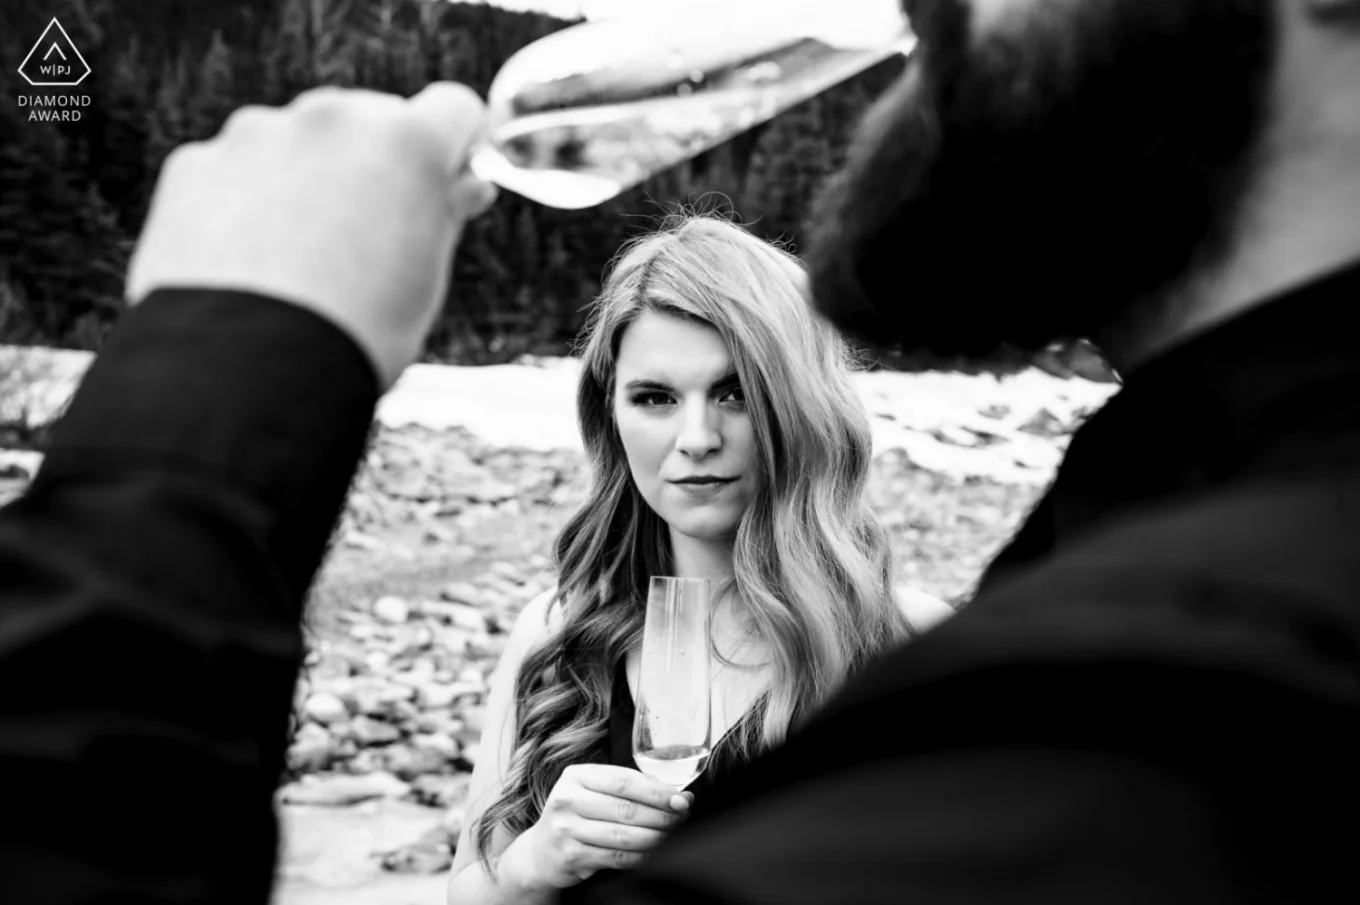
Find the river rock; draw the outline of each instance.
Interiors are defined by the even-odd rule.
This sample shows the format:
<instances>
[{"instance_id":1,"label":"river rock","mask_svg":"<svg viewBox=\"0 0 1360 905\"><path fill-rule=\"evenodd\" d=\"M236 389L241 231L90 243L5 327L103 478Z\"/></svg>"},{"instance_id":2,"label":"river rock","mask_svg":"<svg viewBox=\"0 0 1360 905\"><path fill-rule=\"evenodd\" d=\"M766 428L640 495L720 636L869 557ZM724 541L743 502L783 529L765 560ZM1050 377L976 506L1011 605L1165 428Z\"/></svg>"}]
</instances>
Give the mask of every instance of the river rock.
<instances>
[{"instance_id":1,"label":"river rock","mask_svg":"<svg viewBox=\"0 0 1360 905\"><path fill-rule=\"evenodd\" d=\"M346 734L362 746L369 747L388 744L401 738L402 734L400 729L393 724L364 715L360 715L354 718L348 725Z\"/></svg>"},{"instance_id":2,"label":"river rock","mask_svg":"<svg viewBox=\"0 0 1360 905\"><path fill-rule=\"evenodd\" d=\"M436 874L448 870L452 862L452 848L446 842L436 842L420 841L399 848L383 855L380 862L383 869L388 872L408 874Z\"/></svg>"},{"instance_id":3,"label":"river rock","mask_svg":"<svg viewBox=\"0 0 1360 905\"><path fill-rule=\"evenodd\" d=\"M471 776L467 772L449 775L425 774L412 781L410 794L417 802L430 807L445 809L446 814L466 804ZM461 813L458 827L453 833L455 839L461 828Z\"/></svg>"},{"instance_id":4,"label":"river rock","mask_svg":"<svg viewBox=\"0 0 1360 905\"><path fill-rule=\"evenodd\" d=\"M482 684L460 681L446 684L430 682L419 687L417 701L422 708L431 709L449 708L462 698L479 696L483 691Z\"/></svg>"},{"instance_id":5,"label":"river rock","mask_svg":"<svg viewBox=\"0 0 1360 905\"><path fill-rule=\"evenodd\" d=\"M441 749L403 745L394 747L391 753L391 771L400 778L409 781L423 775L450 771L454 769L454 758L450 758Z\"/></svg>"},{"instance_id":6,"label":"river rock","mask_svg":"<svg viewBox=\"0 0 1360 905\"><path fill-rule=\"evenodd\" d=\"M487 614L481 606L449 599L437 601L422 601L419 606L422 615L437 619L443 623L473 633L486 631L488 627ZM459 589L457 593L466 594L470 592ZM473 595L478 592L470 591ZM450 591L445 589L446 595Z\"/></svg>"},{"instance_id":7,"label":"river rock","mask_svg":"<svg viewBox=\"0 0 1360 905\"><path fill-rule=\"evenodd\" d=\"M441 598L445 601L461 604L479 610L485 605L485 599L481 588L477 585L464 581L454 581L444 586L440 594Z\"/></svg>"},{"instance_id":8,"label":"river rock","mask_svg":"<svg viewBox=\"0 0 1360 905\"><path fill-rule=\"evenodd\" d=\"M279 791L282 803L338 807L351 805L374 799L402 797L410 791L410 786L389 773L373 772L365 775L336 775L304 777L301 781L289 784Z\"/></svg>"},{"instance_id":9,"label":"river rock","mask_svg":"<svg viewBox=\"0 0 1360 905\"><path fill-rule=\"evenodd\" d=\"M343 752L330 733L315 723L307 723L299 727L287 752L288 769L300 773L316 773L326 770L337 760L343 757Z\"/></svg>"},{"instance_id":10,"label":"river rock","mask_svg":"<svg viewBox=\"0 0 1360 905\"><path fill-rule=\"evenodd\" d=\"M307 697L304 707L305 715L314 722L322 724L329 724L336 723L349 719L350 711L345 702L336 694L322 691L314 693Z\"/></svg>"},{"instance_id":11,"label":"river rock","mask_svg":"<svg viewBox=\"0 0 1360 905\"><path fill-rule=\"evenodd\" d=\"M431 751L448 761L456 759L460 753L460 746L455 739L447 735L431 733L418 733L411 736L411 744L414 748Z\"/></svg>"},{"instance_id":12,"label":"river rock","mask_svg":"<svg viewBox=\"0 0 1360 905\"><path fill-rule=\"evenodd\" d=\"M383 596L374 601L372 607L374 616L381 621L390 624L397 625L405 623L410 618L410 607L407 601L395 596Z\"/></svg>"},{"instance_id":13,"label":"river rock","mask_svg":"<svg viewBox=\"0 0 1360 905\"><path fill-rule=\"evenodd\" d=\"M308 665L307 673L313 681L322 681L339 678L346 678L356 673L356 659L340 653L332 652L317 655L316 660Z\"/></svg>"},{"instance_id":14,"label":"river rock","mask_svg":"<svg viewBox=\"0 0 1360 905\"><path fill-rule=\"evenodd\" d=\"M1040 408L1027 420L1019 426L1017 430L1045 438L1055 438L1065 436L1072 432L1073 426L1064 422L1046 408Z\"/></svg>"},{"instance_id":15,"label":"river rock","mask_svg":"<svg viewBox=\"0 0 1360 905\"><path fill-rule=\"evenodd\" d=\"M492 576L506 581L516 585L523 585L526 580L523 570L515 564L508 561L498 560L492 564L491 569Z\"/></svg>"},{"instance_id":16,"label":"river rock","mask_svg":"<svg viewBox=\"0 0 1360 905\"><path fill-rule=\"evenodd\" d=\"M465 724L452 709L444 710L427 710L420 713L412 724L415 733L446 735L455 739L460 739L465 729Z\"/></svg>"}]
</instances>

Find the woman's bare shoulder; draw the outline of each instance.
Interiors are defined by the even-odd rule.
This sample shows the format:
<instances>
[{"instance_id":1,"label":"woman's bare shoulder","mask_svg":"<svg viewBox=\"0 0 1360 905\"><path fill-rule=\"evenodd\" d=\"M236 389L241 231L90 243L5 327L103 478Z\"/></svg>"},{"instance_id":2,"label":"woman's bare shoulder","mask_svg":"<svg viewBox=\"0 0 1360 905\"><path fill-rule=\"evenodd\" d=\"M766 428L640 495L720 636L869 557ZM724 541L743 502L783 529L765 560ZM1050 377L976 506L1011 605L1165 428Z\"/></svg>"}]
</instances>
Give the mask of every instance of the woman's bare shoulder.
<instances>
[{"instance_id":1,"label":"woman's bare shoulder","mask_svg":"<svg viewBox=\"0 0 1360 905\"><path fill-rule=\"evenodd\" d=\"M904 585L899 585L894 589L899 609L906 618L914 632L919 634L928 631L955 614L956 609L943 600L919 589Z\"/></svg>"},{"instance_id":2,"label":"woman's bare shoulder","mask_svg":"<svg viewBox=\"0 0 1360 905\"><path fill-rule=\"evenodd\" d=\"M553 635L561 628L563 621L563 603L557 599L557 587L553 586L532 598L523 606L516 618L507 643L507 647L526 652Z\"/></svg>"}]
</instances>

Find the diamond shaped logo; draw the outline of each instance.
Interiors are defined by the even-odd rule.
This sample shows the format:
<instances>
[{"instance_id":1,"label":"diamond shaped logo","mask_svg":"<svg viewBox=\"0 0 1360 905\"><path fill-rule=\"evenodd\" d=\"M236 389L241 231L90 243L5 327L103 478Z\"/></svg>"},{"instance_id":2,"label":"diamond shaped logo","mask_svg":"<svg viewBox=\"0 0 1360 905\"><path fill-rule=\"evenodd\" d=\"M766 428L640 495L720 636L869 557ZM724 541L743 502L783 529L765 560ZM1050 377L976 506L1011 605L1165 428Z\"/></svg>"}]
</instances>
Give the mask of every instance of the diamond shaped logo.
<instances>
[{"instance_id":1,"label":"diamond shaped logo","mask_svg":"<svg viewBox=\"0 0 1360 905\"><path fill-rule=\"evenodd\" d=\"M18 68L18 72L34 87L72 87L78 85L92 71L56 18L54 17Z\"/></svg>"}]
</instances>

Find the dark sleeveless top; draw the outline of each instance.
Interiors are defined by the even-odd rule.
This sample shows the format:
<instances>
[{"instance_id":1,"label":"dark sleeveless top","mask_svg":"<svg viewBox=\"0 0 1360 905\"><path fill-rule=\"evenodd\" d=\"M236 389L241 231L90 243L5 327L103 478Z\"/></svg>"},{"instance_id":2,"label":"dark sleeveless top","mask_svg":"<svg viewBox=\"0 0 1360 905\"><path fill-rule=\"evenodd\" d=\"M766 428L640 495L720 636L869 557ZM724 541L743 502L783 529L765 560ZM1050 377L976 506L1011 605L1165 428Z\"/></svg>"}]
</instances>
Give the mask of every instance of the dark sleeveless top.
<instances>
[{"instance_id":1,"label":"dark sleeveless top","mask_svg":"<svg viewBox=\"0 0 1360 905\"><path fill-rule=\"evenodd\" d=\"M621 660L615 670L612 691L607 738L600 752L590 761L637 769L632 750L632 732L635 713L635 706L627 678L626 660ZM757 704L732 726L726 734L713 745L713 751L706 769L686 789L695 795L695 806L707 795L714 785L733 770L737 763L732 754L728 740L739 733L755 732L758 725L756 717L762 710L759 698ZM615 870L601 870L574 888L578 891L619 873Z\"/></svg>"},{"instance_id":2,"label":"dark sleeveless top","mask_svg":"<svg viewBox=\"0 0 1360 905\"><path fill-rule=\"evenodd\" d=\"M637 765L633 757L632 734L635 715L635 704L627 681L626 661L621 661L615 670L612 692L606 753L604 758L594 761L636 769ZM724 743L729 735L748 730L752 714L748 713L730 729L726 735L714 745L708 766L686 789L694 794L696 800L706 792L720 776L730 771L733 766L732 757L724 757Z\"/></svg>"}]
</instances>

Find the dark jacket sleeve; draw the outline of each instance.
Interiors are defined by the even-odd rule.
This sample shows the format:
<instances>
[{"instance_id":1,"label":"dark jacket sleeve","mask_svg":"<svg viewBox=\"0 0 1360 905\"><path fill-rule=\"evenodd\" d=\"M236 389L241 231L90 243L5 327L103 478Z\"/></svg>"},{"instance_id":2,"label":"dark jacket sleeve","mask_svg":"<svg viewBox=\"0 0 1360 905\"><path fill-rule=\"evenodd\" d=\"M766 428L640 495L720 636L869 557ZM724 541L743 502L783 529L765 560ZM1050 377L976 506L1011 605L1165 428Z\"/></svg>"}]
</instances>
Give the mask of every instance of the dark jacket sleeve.
<instances>
[{"instance_id":1,"label":"dark jacket sleeve","mask_svg":"<svg viewBox=\"0 0 1360 905\"><path fill-rule=\"evenodd\" d=\"M5 788L0 829L0 900L17 903L132 902L265 904L269 897L277 840L271 796L283 767L288 715L301 654L300 609L365 445L379 391L374 370L355 342L330 323L302 308L243 293L182 290L157 292L128 313L91 367L54 432L41 469L25 494L0 512L0 778Z\"/></svg>"},{"instance_id":2,"label":"dark jacket sleeve","mask_svg":"<svg viewBox=\"0 0 1360 905\"><path fill-rule=\"evenodd\" d=\"M1130 759L1073 750L1001 746L987 749L943 752L906 761L880 760L822 775L813 770L787 789L758 797L677 835L648 865L584 896L564 896L566 905L677 905L700 902L727 905L1002 905L1016 903L1132 905L1136 903L1221 903L1241 901L1228 868L1232 854L1221 849L1217 814L1202 789L1174 774Z\"/></svg>"}]
</instances>

